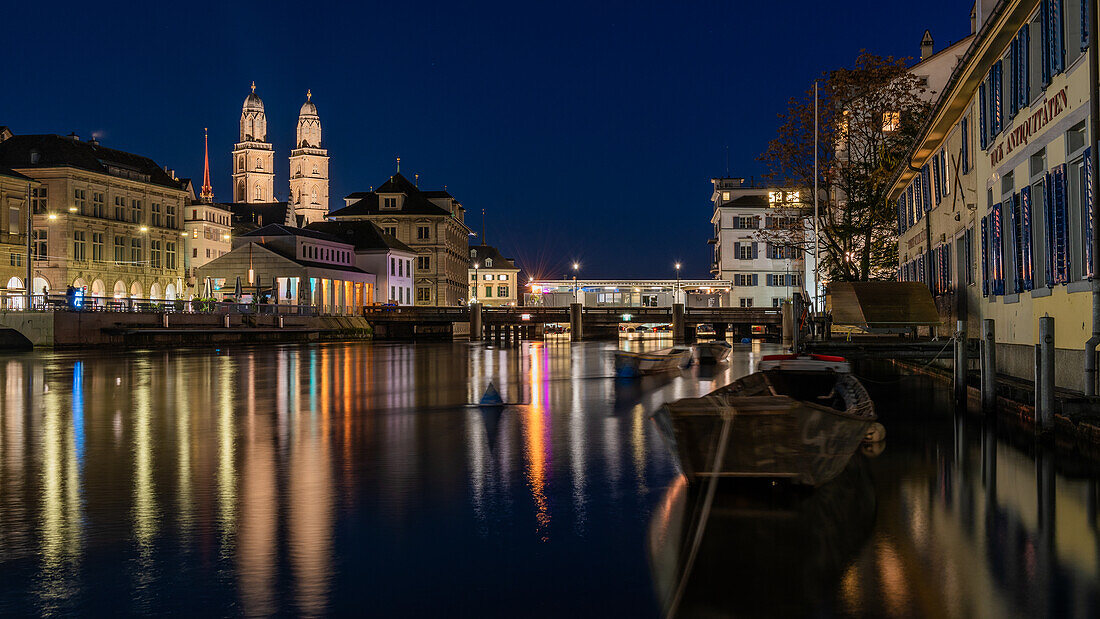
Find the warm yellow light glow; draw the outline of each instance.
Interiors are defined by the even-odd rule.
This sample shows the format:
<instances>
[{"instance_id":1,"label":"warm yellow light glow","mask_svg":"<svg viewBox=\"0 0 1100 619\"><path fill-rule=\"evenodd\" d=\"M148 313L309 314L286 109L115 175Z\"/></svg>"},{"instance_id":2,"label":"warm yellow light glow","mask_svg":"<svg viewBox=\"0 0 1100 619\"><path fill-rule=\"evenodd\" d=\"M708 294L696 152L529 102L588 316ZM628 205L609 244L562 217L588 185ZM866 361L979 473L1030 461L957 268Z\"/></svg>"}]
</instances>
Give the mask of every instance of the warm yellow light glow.
<instances>
[{"instance_id":1,"label":"warm yellow light glow","mask_svg":"<svg viewBox=\"0 0 1100 619\"><path fill-rule=\"evenodd\" d=\"M143 232L147 232L148 230L149 229L145 226L141 226L143 227L140 227L140 231Z\"/></svg>"},{"instance_id":2,"label":"warm yellow light glow","mask_svg":"<svg viewBox=\"0 0 1100 619\"><path fill-rule=\"evenodd\" d=\"M48 219L51 220L56 220L58 216L57 215L56 213L51 213L48 215Z\"/></svg>"}]
</instances>

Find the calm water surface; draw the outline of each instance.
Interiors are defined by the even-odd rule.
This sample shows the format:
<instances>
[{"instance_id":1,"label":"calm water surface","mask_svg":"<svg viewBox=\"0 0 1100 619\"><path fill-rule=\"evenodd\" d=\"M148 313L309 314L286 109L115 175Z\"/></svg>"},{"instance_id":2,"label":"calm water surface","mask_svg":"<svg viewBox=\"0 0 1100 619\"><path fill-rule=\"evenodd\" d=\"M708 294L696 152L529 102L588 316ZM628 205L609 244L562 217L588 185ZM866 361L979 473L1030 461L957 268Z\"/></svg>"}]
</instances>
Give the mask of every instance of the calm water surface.
<instances>
[{"instance_id":1,"label":"calm water surface","mask_svg":"<svg viewBox=\"0 0 1100 619\"><path fill-rule=\"evenodd\" d=\"M33 353L0 356L0 614L362 614L375 616L650 617L661 614L661 580L669 573L653 533L682 487L676 466L649 417L666 400L699 395L753 370L762 349L737 345L731 364L624 383L611 378L610 344L554 341L504 349L468 344L343 344L172 351ZM723 607L731 613L866 616L1094 616L1100 614L1096 477L977 419L954 416L944 394L922 379L879 376L871 386L889 436L881 455L856 457L837 490L821 491L791 510L740 510L736 526L715 518L705 539L724 560L692 574L693 592L751 583L756 600ZM471 406L492 380L509 406L494 413ZM761 605L768 595L798 600L798 605ZM776 521L796 533L776 536ZM806 533L806 545L783 544Z\"/></svg>"}]
</instances>

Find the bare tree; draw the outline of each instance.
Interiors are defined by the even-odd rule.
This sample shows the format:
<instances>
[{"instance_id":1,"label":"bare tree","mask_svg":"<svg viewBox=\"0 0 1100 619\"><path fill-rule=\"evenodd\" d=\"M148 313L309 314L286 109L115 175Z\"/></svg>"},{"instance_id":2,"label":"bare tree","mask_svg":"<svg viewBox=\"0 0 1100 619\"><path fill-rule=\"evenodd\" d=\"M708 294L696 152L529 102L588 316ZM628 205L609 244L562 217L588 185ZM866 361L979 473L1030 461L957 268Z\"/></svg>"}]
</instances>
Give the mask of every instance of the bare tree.
<instances>
[{"instance_id":1,"label":"bare tree","mask_svg":"<svg viewBox=\"0 0 1100 619\"><path fill-rule=\"evenodd\" d=\"M852 67L825 72L819 87L819 236L822 278L826 281L858 281L893 278L897 267L897 219L895 209L887 204L888 183L897 166L902 162L931 111L923 79L909 72L909 60L878 56L862 51ZM813 252L812 228L814 129L814 94L812 88L800 98L791 98L787 110L779 115L781 122L777 136L760 157L767 167L769 179L780 185L801 189L800 196L810 215L804 218L805 226L766 228L760 234L773 244Z\"/></svg>"}]
</instances>

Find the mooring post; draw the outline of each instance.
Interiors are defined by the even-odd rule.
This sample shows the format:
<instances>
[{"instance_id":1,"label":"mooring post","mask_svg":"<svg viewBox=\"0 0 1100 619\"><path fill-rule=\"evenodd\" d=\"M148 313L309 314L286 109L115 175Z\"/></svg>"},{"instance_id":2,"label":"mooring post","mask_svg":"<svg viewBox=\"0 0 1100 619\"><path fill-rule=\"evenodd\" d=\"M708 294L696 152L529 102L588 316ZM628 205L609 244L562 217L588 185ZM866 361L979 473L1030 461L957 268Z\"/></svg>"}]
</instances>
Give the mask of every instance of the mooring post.
<instances>
[{"instance_id":1,"label":"mooring post","mask_svg":"<svg viewBox=\"0 0 1100 619\"><path fill-rule=\"evenodd\" d=\"M675 303L672 307L672 325L674 344L681 344L685 343L685 318L684 320L685 309L683 303Z\"/></svg>"},{"instance_id":2,"label":"mooring post","mask_svg":"<svg viewBox=\"0 0 1100 619\"><path fill-rule=\"evenodd\" d=\"M583 338L583 307L581 303L570 303L570 323L571 337L572 341L581 341Z\"/></svg>"},{"instance_id":3,"label":"mooring post","mask_svg":"<svg viewBox=\"0 0 1100 619\"><path fill-rule=\"evenodd\" d=\"M470 305L470 341L479 341L483 339L482 334L482 304L475 302Z\"/></svg>"},{"instance_id":4,"label":"mooring post","mask_svg":"<svg viewBox=\"0 0 1100 619\"><path fill-rule=\"evenodd\" d=\"M228 313L224 314L224 318L223 323L225 328L229 328L230 326L230 315L227 310L227 312Z\"/></svg>"},{"instance_id":5,"label":"mooring post","mask_svg":"<svg viewBox=\"0 0 1100 619\"><path fill-rule=\"evenodd\" d=\"M995 408L996 402L996 355L995 324L994 319L983 319L981 379L982 406L984 410L991 410Z\"/></svg>"},{"instance_id":6,"label":"mooring post","mask_svg":"<svg viewBox=\"0 0 1100 619\"><path fill-rule=\"evenodd\" d=\"M965 403L967 399L967 377L968 369L966 321L958 319L954 345L954 385L955 399L957 403Z\"/></svg>"},{"instance_id":7,"label":"mooring post","mask_svg":"<svg viewBox=\"0 0 1100 619\"><path fill-rule=\"evenodd\" d=\"M1034 345L1034 368L1033 377L1034 391L1033 406L1036 418L1036 427L1038 427L1038 417L1042 407L1042 346L1038 343Z\"/></svg>"},{"instance_id":8,"label":"mooring post","mask_svg":"<svg viewBox=\"0 0 1100 619\"><path fill-rule=\"evenodd\" d=\"M1049 316L1039 318L1041 357L1042 355L1041 374L1041 388L1042 394L1040 414L1036 414L1039 432L1047 432L1053 428L1054 399L1054 358L1055 354L1054 337L1055 331L1054 318Z\"/></svg>"},{"instance_id":9,"label":"mooring post","mask_svg":"<svg viewBox=\"0 0 1100 619\"><path fill-rule=\"evenodd\" d=\"M162 325L164 328L168 328L169 324L168 312L166 312L162 314Z\"/></svg>"}]
</instances>

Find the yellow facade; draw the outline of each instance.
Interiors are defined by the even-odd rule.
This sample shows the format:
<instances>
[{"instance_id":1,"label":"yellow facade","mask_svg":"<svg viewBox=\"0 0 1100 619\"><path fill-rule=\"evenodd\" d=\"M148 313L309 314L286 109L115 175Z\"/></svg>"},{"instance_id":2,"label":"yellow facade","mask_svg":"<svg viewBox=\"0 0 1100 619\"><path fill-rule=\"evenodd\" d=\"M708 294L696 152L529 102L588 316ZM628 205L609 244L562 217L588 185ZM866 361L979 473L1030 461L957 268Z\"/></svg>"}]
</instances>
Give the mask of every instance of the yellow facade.
<instances>
[{"instance_id":1,"label":"yellow facade","mask_svg":"<svg viewBox=\"0 0 1100 619\"><path fill-rule=\"evenodd\" d=\"M956 319L965 318L970 338L980 337L982 319L995 319L999 372L1031 380L1034 369L1034 345L1038 343L1039 317L1055 318L1056 382L1060 387L1083 389L1084 344L1091 334L1091 300L1086 238L1087 196L1081 192L1088 131L1090 90L1088 54L1081 46L1080 0L1020 0L1001 3L971 47L938 103L908 165L900 171L888 197L899 213L900 279L926 281L933 290L947 330L954 331ZM1049 34L1043 31L1045 15L1056 2L1062 17L1063 61L1044 67ZM920 192L930 208L915 203Z\"/></svg>"}]
</instances>

